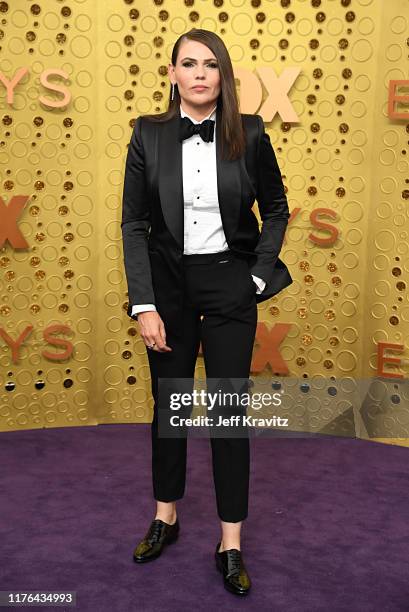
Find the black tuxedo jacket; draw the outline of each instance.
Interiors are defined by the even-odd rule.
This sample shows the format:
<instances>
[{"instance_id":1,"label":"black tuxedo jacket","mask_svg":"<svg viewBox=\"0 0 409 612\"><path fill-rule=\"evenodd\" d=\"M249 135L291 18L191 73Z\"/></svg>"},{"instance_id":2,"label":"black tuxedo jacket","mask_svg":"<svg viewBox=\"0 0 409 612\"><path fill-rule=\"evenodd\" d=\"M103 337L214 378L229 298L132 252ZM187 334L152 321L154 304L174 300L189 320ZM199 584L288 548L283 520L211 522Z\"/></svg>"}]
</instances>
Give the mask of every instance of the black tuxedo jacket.
<instances>
[{"instance_id":1,"label":"black tuxedo jacket","mask_svg":"<svg viewBox=\"0 0 409 612\"><path fill-rule=\"evenodd\" d=\"M176 335L182 327L183 268L182 261L184 242L184 211L182 169L182 144L178 139L180 112L175 117L165 123L155 123L141 116L136 119L127 154L123 192L121 228L122 232L125 270L127 279L129 301L126 312L130 317L133 304L154 303L167 328L171 328ZM237 160L221 160L221 114L218 106L216 118L216 148L218 197L223 228L230 250L249 256L251 273L263 279L267 283L262 293L255 296L258 303L268 299L293 282L287 267L278 257L290 215L280 170L268 135L265 131L262 116L241 113L247 143L245 155ZM262 224L261 233L257 218L251 208L257 199Z\"/></svg>"}]
</instances>

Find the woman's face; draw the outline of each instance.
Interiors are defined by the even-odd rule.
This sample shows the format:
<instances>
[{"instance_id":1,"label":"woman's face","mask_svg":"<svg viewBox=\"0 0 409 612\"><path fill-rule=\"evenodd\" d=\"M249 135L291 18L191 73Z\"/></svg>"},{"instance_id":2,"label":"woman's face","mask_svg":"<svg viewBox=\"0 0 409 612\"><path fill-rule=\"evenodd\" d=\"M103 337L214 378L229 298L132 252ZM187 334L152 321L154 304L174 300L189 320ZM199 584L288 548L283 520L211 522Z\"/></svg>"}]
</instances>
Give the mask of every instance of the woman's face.
<instances>
[{"instance_id":1,"label":"woman's face","mask_svg":"<svg viewBox=\"0 0 409 612\"><path fill-rule=\"evenodd\" d=\"M186 40L181 43L175 67L170 63L168 71L171 82L177 84L179 93L184 107L189 108L206 109L215 106L220 92L220 74L217 59L211 50L205 45L196 41ZM202 86L202 89L194 89L198 86Z\"/></svg>"}]
</instances>

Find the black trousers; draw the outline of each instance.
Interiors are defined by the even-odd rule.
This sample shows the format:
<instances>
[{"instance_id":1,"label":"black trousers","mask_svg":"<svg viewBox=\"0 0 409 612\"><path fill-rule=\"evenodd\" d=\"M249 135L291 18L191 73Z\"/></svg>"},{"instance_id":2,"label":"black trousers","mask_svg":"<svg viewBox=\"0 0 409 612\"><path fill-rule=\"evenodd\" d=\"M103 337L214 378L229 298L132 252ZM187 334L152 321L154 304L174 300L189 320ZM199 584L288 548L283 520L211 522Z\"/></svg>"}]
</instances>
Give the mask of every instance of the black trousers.
<instances>
[{"instance_id":1,"label":"black trousers","mask_svg":"<svg viewBox=\"0 0 409 612\"><path fill-rule=\"evenodd\" d=\"M153 492L156 500L167 502L182 498L185 490L187 437L174 438L164 437L158 433L158 378L189 378L193 380L199 345L201 341L207 379L220 377L249 378L257 321L256 286L251 276L249 260L229 250L220 252L183 256L184 274L184 323L181 337L176 337L166 329L166 322L164 318L166 341L173 351L162 353L147 349L150 368L154 403L154 414L151 427ZM218 516L222 521L238 522L247 518L250 463L249 437L230 437L211 437L212 463Z\"/></svg>"}]
</instances>

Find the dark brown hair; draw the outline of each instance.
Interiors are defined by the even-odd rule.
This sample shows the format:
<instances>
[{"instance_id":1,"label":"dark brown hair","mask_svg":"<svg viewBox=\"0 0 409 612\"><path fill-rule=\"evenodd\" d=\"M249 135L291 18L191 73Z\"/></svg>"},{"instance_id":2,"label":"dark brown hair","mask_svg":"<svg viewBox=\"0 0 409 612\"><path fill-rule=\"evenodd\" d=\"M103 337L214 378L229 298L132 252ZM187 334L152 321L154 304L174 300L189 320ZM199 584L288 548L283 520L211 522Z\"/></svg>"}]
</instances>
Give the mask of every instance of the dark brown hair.
<instances>
[{"instance_id":1,"label":"dark brown hair","mask_svg":"<svg viewBox=\"0 0 409 612\"><path fill-rule=\"evenodd\" d=\"M225 159L231 160L240 158L244 154L245 148L245 134L242 123L231 60L223 40L216 34L209 30L193 28L179 37L175 43L172 51L171 62L175 67L181 43L186 40L191 40L199 42L207 46L213 53L218 61L220 77L220 93L216 103L221 119L221 152L224 159L224 152L228 151ZM181 100L177 85L175 83L174 92L174 99L171 101L171 90L169 94L168 111L158 114L144 115L149 121L164 122L178 114Z\"/></svg>"}]
</instances>

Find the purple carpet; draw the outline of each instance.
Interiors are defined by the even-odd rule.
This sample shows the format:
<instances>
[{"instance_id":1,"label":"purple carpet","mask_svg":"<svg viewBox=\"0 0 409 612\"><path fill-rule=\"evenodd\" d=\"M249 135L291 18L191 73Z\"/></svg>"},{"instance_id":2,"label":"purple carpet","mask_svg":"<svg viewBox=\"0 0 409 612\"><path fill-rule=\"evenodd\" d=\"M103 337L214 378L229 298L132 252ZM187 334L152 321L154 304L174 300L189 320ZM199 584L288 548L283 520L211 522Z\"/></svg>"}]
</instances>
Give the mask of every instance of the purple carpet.
<instances>
[{"instance_id":1,"label":"purple carpet","mask_svg":"<svg viewBox=\"0 0 409 612\"><path fill-rule=\"evenodd\" d=\"M181 529L178 541L165 549L161 558L141 566L132 561L132 551L155 515L150 472L150 425L133 424L34 430L0 433L1 487L1 569L0 590L76 590L77 607L34 608L101 612L156 611L210 610L217 606L224 611L247 610L287 612L344 611L409 611L409 464L407 448L347 438L251 438L252 466L249 515L242 528L242 555L253 583L251 594L242 599L224 590L220 573L216 570L213 554L220 535L211 470L210 442L206 439L189 439L186 495L177 505Z\"/></svg>"}]
</instances>

